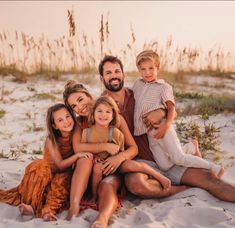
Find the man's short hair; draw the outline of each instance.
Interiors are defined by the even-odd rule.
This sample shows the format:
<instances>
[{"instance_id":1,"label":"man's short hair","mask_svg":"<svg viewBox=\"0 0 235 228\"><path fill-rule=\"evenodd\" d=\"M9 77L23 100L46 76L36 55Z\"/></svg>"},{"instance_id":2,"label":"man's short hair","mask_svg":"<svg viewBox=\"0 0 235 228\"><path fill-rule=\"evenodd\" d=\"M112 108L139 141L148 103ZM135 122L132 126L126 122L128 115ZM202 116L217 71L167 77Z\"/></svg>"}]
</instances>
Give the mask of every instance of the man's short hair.
<instances>
[{"instance_id":1,"label":"man's short hair","mask_svg":"<svg viewBox=\"0 0 235 228\"><path fill-rule=\"evenodd\" d=\"M114 56L108 55L106 55L101 61L98 68L99 72L100 75L103 76L103 67L106 62L117 63L119 64L122 71L123 72L124 72L123 69L123 65L120 59Z\"/></svg>"}]
</instances>

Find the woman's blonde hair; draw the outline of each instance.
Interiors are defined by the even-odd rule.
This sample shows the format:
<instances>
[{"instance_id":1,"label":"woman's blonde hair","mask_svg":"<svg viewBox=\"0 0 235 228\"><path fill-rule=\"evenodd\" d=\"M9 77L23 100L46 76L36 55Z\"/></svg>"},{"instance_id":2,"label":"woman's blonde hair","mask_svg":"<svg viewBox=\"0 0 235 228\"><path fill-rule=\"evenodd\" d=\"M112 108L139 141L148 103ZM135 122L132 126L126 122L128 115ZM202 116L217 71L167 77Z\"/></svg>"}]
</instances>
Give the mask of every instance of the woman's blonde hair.
<instances>
[{"instance_id":1,"label":"woman's blonde hair","mask_svg":"<svg viewBox=\"0 0 235 228\"><path fill-rule=\"evenodd\" d=\"M137 68L139 67L142 62L147 61L149 60L153 62L158 69L159 69L160 65L160 59L159 55L155 52L151 50L147 50L143 51L137 55L136 60L136 64Z\"/></svg>"},{"instance_id":2,"label":"woman's blonde hair","mask_svg":"<svg viewBox=\"0 0 235 228\"><path fill-rule=\"evenodd\" d=\"M94 114L97 107L101 104L107 105L107 106L111 107L113 112L113 116L112 120L109 125L114 126L116 126L115 127L119 125L120 121L119 115L119 111L118 107L116 103L111 97L107 96L100 96L100 97L96 99L92 106L91 111L89 115L89 121L90 125L94 125L95 123Z\"/></svg>"}]
</instances>

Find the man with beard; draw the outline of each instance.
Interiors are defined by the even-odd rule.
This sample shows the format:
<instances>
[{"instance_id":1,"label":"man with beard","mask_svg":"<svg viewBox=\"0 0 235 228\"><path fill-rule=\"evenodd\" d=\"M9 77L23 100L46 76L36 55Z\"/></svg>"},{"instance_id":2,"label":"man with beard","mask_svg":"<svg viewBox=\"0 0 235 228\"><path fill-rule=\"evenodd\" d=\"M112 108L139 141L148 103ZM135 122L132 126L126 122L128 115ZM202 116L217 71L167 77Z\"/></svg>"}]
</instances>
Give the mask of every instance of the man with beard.
<instances>
[{"instance_id":1,"label":"man with beard","mask_svg":"<svg viewBox=\"0 0 235 228\"><path fill-rule=\"evenodd\" d=\"M180 191L186 188L184 185L202 188L206 190L216 197L224 201L235 202L235 187L217 178L213 173L208 170L195 168L187 168L175 165L169 172L163 174L170 179L171 179L174 184L180 186L172 186L169 191L163 191L162 187L158 181L142 173L130 173L125 175L125 184L129 191L136 195L144 198L163 197L171 195ZM106 88L106 89L102 94L110 96L116 101L120 110L120 113L125 119L132 134L133 133L134 127L134 123L133 119L134 115L134 99L133 92L129 89L124 87L124 77L123 64L117 57L111 56L105 56L99 65L99 72L101 80ZM149 148L148 143L147 134L134 137L134 138L138 146L139 151L138 158L140 158L142 162L145 162L153 167L158 171L160 171L153 159L152 154ZM159 120L165 116L164 112L158 110L150 113L145 117L147 126L154 126L154 124L159 122Z\"/></svg>"}]
</instances>

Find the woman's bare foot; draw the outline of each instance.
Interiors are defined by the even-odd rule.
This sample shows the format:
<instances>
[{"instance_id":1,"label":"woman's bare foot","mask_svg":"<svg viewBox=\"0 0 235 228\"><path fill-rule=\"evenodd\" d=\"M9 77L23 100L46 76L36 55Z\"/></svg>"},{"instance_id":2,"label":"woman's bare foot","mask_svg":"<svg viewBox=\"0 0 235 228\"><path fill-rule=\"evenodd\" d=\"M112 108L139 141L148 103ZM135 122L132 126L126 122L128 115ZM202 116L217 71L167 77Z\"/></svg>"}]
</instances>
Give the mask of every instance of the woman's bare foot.
<instances>
[{"instance_id":1,"label":"woman's bare foot","mask_svg":"<svg viewBox=\"0 0 235 228\"><path fill-rule=\"evenodd\" d=\"M199 144L197 140L195 139L194 138L191 142L193 143L195 147L195 152L196 150L195 155L195 156L202 157L199 147Z\"/></svg>"},{"instance_id":2,"label":"woman's bare foot","mask_svg":"<svg viewBox=\"0 0 235 228\"><path fill-rule=\"evenodd\" d=\"M47 213L43 215L43 219L45 222L52 221L57 221L57 219L56 215L52 214L54 213L48 212L50 213Z\"/></svg>"},{"instance_id":3,"label":"woman's bare foot","mask_svg":"<svg viewBox=\"0 0 235 228\"><path fill-rule=\"evenodd\" d=\"M33 216L34 215L34 211L31 205L26 205L28 204L21 203L19 206L19 210L21 215L32 215Z\"/></svg>"},{"instance_id":4,"label":"woman's bare foot","mask_svg":"<svg viewBox=\"0 0 235 228\"><path fill-rule=\"evenodd\" d=\"M72 205L69 209L68 213L66 217L66 220L71 221L69 220L73 220L76 216L77 217L80 211L80 206L77 204L73 204L75 205Z\"/></svg>"},{"instance_id":5,"label":"woman's bare foot","mask_svg":"<svg viewBox=\"0 0 235 228\"><path fill-rule=\"evenodd\" d=\"M103 224L102 225L99 221L95 221L91 226L91 228L107 228L107 226Z\"/></svg>"},{"instance_id":6,"label":"woman's bare foot","mask_svg":"<svg viewBox=\"0 0 235 228\"><path fill-rule=\"evenodd\" d=\"M221 178L223 176L224 172L224 167L222 165L221 168L218 174L217 175L218 178Z\"/></svg>"},{"instance_id":7,"label":"woman's bare foot","mask_svg":"<svg viewBox=\"0 0 235 228\"><path fill-rule=\"evenodd\" d=\"M104 218L103 218L100 216L99 215L91 226L91 228L107 228L108 226L108 221Z\"/></svg>"}]
</instances>

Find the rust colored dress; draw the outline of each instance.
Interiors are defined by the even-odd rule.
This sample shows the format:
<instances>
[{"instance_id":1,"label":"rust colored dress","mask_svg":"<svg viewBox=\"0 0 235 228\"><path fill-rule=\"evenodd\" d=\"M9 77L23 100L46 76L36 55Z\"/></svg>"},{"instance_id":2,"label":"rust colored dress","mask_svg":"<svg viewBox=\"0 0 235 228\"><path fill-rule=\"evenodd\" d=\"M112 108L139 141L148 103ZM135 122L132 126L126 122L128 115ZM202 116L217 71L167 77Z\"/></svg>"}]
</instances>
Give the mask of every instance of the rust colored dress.
<instances>
[{"instance_id":1,"label":"rust colored dress","mask_svg":"<svg viewBox=\"0 0 235 228\"><path fill-rule=\"evenodd\" d=\"M46 213L50 213L57 214L60 210L65 209L66 204L68 200L70 191L70 185L72 174L72 170L68 169L63 172L59 172L54 163L53 163L48 150L45 147L44 155L44 159L40 159L32 162L26 167L24 176L20 184L16 187L9 190L0 190L0 201L8 204L16 206L22 203L26 204L31 205L35 213L36 217L43 217ZM60 137L59 140L59 149L61 153L63 159L65 159L72 155L73 153L71 140L68 138L64 138Z\"/></svg>"}]
</instances>

